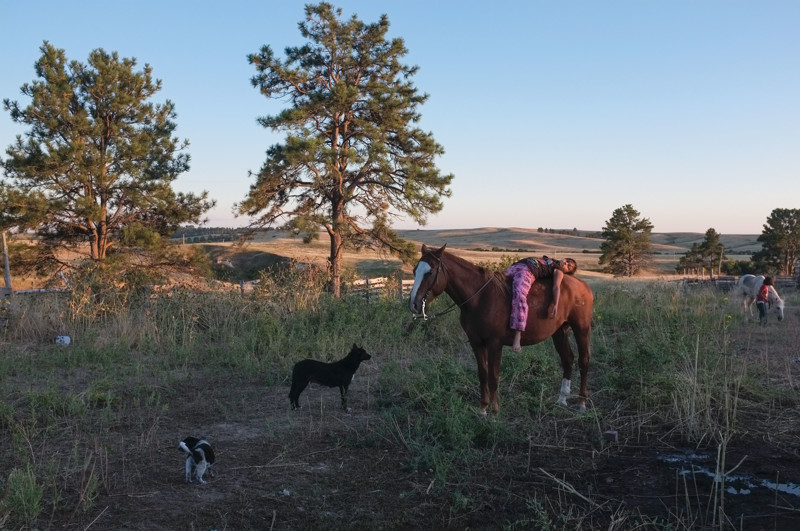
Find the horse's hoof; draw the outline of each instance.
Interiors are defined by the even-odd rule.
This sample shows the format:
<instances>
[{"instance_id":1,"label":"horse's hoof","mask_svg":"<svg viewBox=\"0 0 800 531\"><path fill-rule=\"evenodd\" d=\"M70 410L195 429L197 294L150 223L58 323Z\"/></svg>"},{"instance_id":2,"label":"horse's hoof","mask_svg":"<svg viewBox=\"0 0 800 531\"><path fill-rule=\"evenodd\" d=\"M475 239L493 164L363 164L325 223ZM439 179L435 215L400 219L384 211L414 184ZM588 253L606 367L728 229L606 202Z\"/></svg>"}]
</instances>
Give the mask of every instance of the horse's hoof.
<instances>
[{"instance_id":1,"label":"horse's hoof","mask_svg":"<svg viewBox=\"0 0 800 531\"><path fill-rule=\"evenodd\" d=\"M580 406L579 404L578 411L580 413L585 413L587 409L585 404L581 404Z\"/></svg>"}]
</instances>

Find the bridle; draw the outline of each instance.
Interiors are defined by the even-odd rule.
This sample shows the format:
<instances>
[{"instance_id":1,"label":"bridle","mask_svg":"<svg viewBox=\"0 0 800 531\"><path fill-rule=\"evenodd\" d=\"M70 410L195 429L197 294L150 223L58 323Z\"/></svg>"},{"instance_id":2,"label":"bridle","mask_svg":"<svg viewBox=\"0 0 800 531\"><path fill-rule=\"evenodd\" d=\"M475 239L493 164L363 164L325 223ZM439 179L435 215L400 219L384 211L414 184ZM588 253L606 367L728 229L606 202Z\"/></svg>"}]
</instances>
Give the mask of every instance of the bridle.
<instances>
[{"instance_id":1,"label":"bridle","mask_svg":"<svg viewBox=\"0 0 800 531\"><path fill-rule=\"evenodd\" d=\"M422 297L421 310L421 314L413 314L413 319L415 320L419 318L426 320L445 315L469 302L473 298L479 294L493 279L491 275L487 280L478 290L465 300L460 303L453 302L446 310L437 314L425 314L426 299L431 292L430 288L426 290ZM446 266L444 266L442 259L430 253L427 253L438 262L433 281L429 284L434 287L437 283L440 272L444 269L446 273Z\"/></svg>"}]
</instances>

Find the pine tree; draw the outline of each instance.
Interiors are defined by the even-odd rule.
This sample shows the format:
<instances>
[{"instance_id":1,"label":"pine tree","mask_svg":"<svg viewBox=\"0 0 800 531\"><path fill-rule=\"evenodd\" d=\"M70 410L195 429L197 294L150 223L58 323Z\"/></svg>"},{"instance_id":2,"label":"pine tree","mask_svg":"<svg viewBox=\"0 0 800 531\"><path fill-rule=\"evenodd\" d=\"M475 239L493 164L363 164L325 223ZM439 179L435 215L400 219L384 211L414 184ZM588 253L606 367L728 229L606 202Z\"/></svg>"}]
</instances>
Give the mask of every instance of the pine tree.
<instances>
[{"instance_id":1,"label":"pine tree","mask_svg":"<svg viewBox=\"0 0 800 531\"><path fill-rule=\"evenodd\" d=\"M704 240L700 245L700 250L703 261L708 267L712 276L716 266L717 275L721 275L721 266L724 255L724 245L721 240L721 236L714 228L710 228L706 231Z\"/></svg>"},{"instance_id":2,"label":"pine tree","mask_svg":"<svg viewBox=\"0 0 800 531\"><path fill-rule=\"evenodd\" d=\"M696 274L703 271L705 266L705 261L703 255L702 248L700 243L695 242L687 252L680 258L676 267L676 271L680 273L691 273Z\"/></svg>"},{"instance_id":3,"label":"pine tree","mask_svg":"<svg viewBox=\"0 0 800 531\"><path fill-rule=\"evenodd\" d=\"M366 24L354 17L341 21L341 11L326 3L305 7L306 19L298 25L308 44L285 49L286 61L277 60L268 45L248 58L258 71L252 82L264 96L290 101L291 106L277 115L260 118L262 126L287 133L283 143L271 146L246 199L237 206L240 214L253 216L252 229L283 223L309 241L324 230L330 238L329 264L334 296L339 296L342 252L345 247L384 247L408 260L415 250L389 227L392 218L405 214L424 225L428 214L442 210L441 197L448 197L452 175L441 175L433 160L444 152L430 134L413 125L421 118L417 109L428 99L409 81L418 68L403 65L400 61L407 51L401 39L386 40L389 23L385 14L378 23Z\"/></svg>"},{"instance_id":4,"label":"pine tree","mask_svg":"<svg viewBox=\"0 0 800 531\"><path fill-rule=\"evenodd\" d=\"M171 182L188 169L189 155L183 152L189 143L173 137L176 116L173 103L154 104L149 101L161 88L161 81L153 79L150 65L136 72L136 61L97 49L91 53L86 64L67 60L65 52L45 42L41 48L42 56L34 65L38 79L20 89L31 100L27 108L7 99L3 103L15 122L30 126L29 130L7 149L8 158L1 162L7 178L0 180L0 228L35 229L44 240L66 245L88 242L91 259L103 260L110 247L121 239L125 228L132 227L167 236L182 222L196 222L214 204L204 191L200 196L173 192Z\"/></svg>"},{"instance_id":5,"label":"pine tree","mask_svg":"<svg viewBox=\"0 0 800 531\"><path fill-rule=\"evenodd\" d=\"M786 209L778 208L773 210L769 216L757 241L762 242L762 249L753 255L753 260L759 268L765 271L790 275L794 273L794 269L800 257L800 209Z\"/></svg>"},{"instance_id":6,"label":"pine tree","mask_svg":"<svg viewBox=\"0 0 800 531\"><path fill-rule=\"evenodd\" d=\"M651 261L651 241L650 236L653 226L647 218L641 218L640 213L628 204L620 208L616 209L602 230L602 237L606 240L601 245L600 265L606 265L604 270L617 276L632 276L638 273L648 266Z\"/></svg>"}]
</instances>

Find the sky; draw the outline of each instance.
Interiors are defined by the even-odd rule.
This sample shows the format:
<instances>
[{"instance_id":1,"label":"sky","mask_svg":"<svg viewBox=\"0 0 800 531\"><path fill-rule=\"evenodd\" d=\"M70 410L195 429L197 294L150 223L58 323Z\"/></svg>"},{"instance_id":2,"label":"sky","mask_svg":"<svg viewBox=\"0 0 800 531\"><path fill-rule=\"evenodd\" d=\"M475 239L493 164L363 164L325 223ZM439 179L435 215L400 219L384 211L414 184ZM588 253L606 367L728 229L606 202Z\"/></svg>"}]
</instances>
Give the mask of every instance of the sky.
<instances>
[{"instance_id":1,"label":"sky","mask_svg":"<svg viewBox=\"0 0 800 531\"><path fill-rule=\"evenodd\" d=\"M800 208L800 2L764 0L629 0L514 0L341 0L333 3L347 19L353 15L370 24L386 13L390 23L389 38L402 38L408 50L403 63L420 67L412 82L430 98L420 108L420 128L430 132L446 152L436 162L443 174L454 174L450 196L424 227L405 217L394 222L395 229L459 229L487 227L600 230L616 209L629 203L654 225L654 232L704 232L711 227L721 234L760 234L770 213L777 208ZM45 39L83 64L97 47L151 65L163 88L151 101L176 103L177 136L190 142L191 169L173 183L177 192L207 192L218 204L208 215L208 226L243 226L250 220L232 215L232 205L245 199L270 146L282 142L283 134L260 127L256 118L279 113L287 102L265 98L249 82L256 72L246 57L268 44L282 60L285 47L305 44L298 28L307 2L291 0L233 1L0 1L0 98L28 104L19 87L36 79L34 67ZM0 158L24 129L0 108Z\"/></svg>"}]
</instances>

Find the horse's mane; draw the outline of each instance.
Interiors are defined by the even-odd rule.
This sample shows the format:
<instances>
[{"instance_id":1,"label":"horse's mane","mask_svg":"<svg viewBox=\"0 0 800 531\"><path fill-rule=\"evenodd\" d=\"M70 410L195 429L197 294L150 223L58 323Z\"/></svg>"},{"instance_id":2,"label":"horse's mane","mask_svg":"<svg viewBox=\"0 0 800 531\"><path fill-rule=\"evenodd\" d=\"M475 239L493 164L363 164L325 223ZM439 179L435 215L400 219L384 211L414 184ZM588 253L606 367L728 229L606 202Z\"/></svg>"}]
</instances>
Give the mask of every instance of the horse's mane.
<instances>
[{"instance_id":1,"label":"horse's mane","mask_svg":"<svg viewBox=\"0 0 800 531\"><path fill-rule=\"evenodd\" d=\"M774 286L770 286L768 292L769 292L768 299L770 303L774 303L782 306L784 303L783 299L780 296Z\"/></svg>"},{"instance_id":2,"label":"horse's mane","mask_svg":"<svg viewBox=\"0 0 800 531\"><path fill-rule=\"evenodd\" d=\"M458 263L464 267L473 268L477 269L484 283L491 281L492 287L499 293L510 294L511 291L509 286L505 272L492 270L476 264L445 250L443 255L447 255L447 259Z\"/></svg>"}]
</instances>

